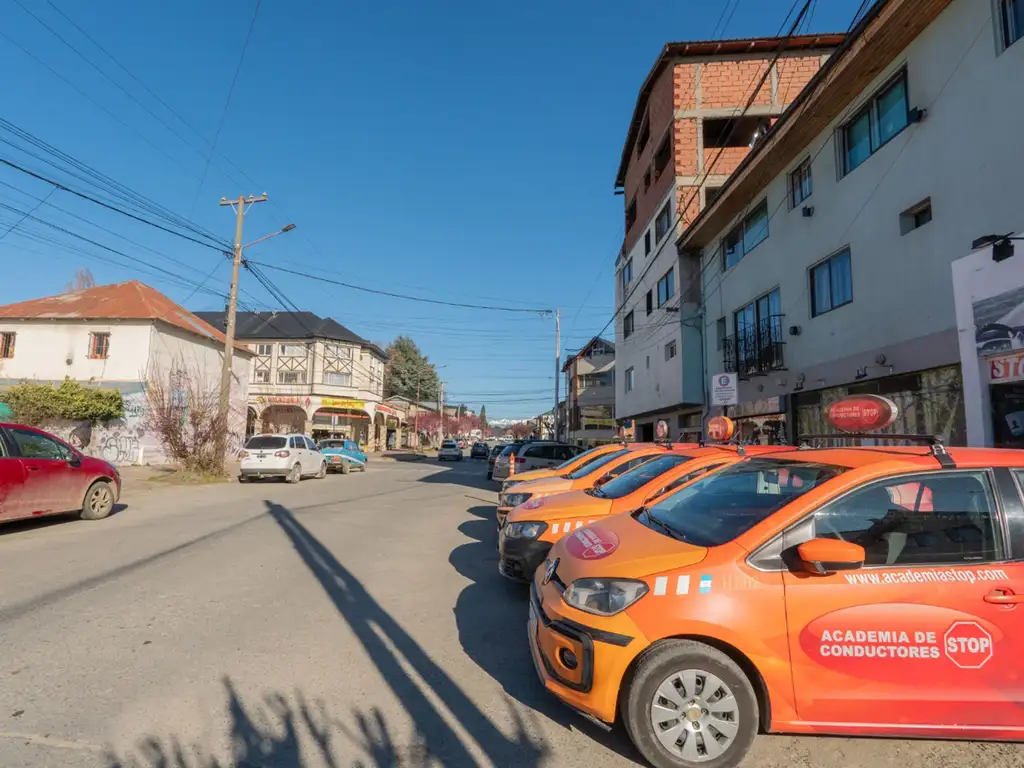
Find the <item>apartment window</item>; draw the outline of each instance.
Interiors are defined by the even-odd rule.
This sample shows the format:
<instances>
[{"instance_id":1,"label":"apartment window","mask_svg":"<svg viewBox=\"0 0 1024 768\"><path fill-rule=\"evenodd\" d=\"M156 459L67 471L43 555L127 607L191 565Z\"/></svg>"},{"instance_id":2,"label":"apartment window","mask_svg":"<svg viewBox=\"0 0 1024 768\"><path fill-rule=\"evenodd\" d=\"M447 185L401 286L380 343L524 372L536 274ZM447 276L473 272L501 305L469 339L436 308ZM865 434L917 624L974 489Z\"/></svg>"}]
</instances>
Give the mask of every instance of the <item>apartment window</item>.
<instances>
[{"instance_id":1,"label":"apartment window","mask_svg":"<svg viewBox=\"0 0 1024 768\"><path fill-rule=\"evenodd\" d=\"M649 290L646 295L646 314L649 316L653 311L653 291Z\"/></svg>"},{"instance_id":2,"label":"apartment window","mask_svg":"<svg viewBox=\"0 0 1024 768\"><path fill-rule=\"evenodd\" d=\"M652 179L651 178L651 171L649 167L648 170L644 173L643 180L644 191L646 192L650 188Z\"/></svg>"},{"instance_id":3,"label":"apartment window","mask_svg":"<svg viewBox=\"0 0 1024 768\"><path fill-rule=\"evenodd\" d=\"M253 347L257 356L270 357L272 354L272 344L258 344Z\"/></svg>"},{"instance_id":4,"label":"apartment window","mask_svg":"<svg viewBox=\"0 0 1024 768\"><path fill-rule=\"evenodd\" d=\"M726 270L737 264L747 254L768 237L768 225L769 221L767 199L764 199L746 216L742 222L725 236L723 243L723 257Z\"/></svg>"},{"instance_id":5,"label":"apartment window","mask_svg":"<svg viewBox=\"0 0 1024 768\"><path fill-rule=\"evenodd\" d=\"M670 269L665 275L660 278L657 284L658 298L658 308L660 308L675 296L674 269Z\"/></svg>"},{"instance_id":6,"label":"apartment window","mask_svg":"<svg viewBox=\"0 0 1024 768\"><path fill-rule=\"evenodd\" d=\"M923 226L932 220L932 211L930 197L903 212L900 215L900 227L901 235L905 235Z\"/></svg>"},{"instance_id":7,"label":"apartment window","mask_svg":"<svg viewBox=\"0 0 1024 768\"><path fill-rule=\"evenodd\" d=\"M342 386L346 387L351 386L351 373L333 372L328 372L324 374L324 383L328 385L338 386Z\"/></svg>"},{"instance_id":8,"label":"apartment window","mask_svg":"<svg viewBox=\"0 0 1024 768\"><path fill-rule=\"evenodd\" d=\"M305 356L306 352L305 346L301 344L280 344L279 349L279 355L283 357L292 357Z\"/></svg>"},{"instance_id":9,"label":"apartment window","mask_svg":"<svg viewBox=\"0 0 1024 768\"><path fill-rule=\"evenodd\" d=\"M869 157L906 128L909 123L909 112L906 73L902 71L897 77L881 89L850 122L840 129L843 156L842 160L843 174L848 174L860 165Z\"/></svg>"},{"instance_id":10,"label":"apartment window","mask_svg":"<svg viewBox=\"0 0 1024 768\"><path fill-rule=\"evenodd\" d=\"M670 202L667 202L658 214L655 224L655 238L658 243L662 240L669 231L671 226L671 215Z\"/></svg>"},{"instance_id":11,"label":"apartment window","mask_svg":"<svg viewBox=\"0 0 1024 768\"><path fill-rule=\"evenodd\" d=\"M633 277L632 262L630 258L624 265L621 271L622 289L625 290L631 282Z\"/></svg>"},{"instance_id":12,"label":"apartment window","mask_svg":"<svg viewBox=\"0 0 1024 768\"><path fill-rule=\"evenodd\" d=\"M662 174L669 164L671 159L671 150L670 139L672 135L670 131L665 137L659 146L654 156L654 163L655 179L660 178Z\"/></svg>"},{"instance_id":13,"label":"apartment window","mask_svg":"<svg viewBox=\"0 0 1024 768\"><path fill-rule=\"evenodd\" d=\"M1001 11L1001 20L1003 43L1004 49L1024 37L1024 0L999 0Z\"/></svg>"},{"instance_id":14,"label":"apartment window","mask_svg":"<svg viewBox=\"0 0 1024 768\"><path fill-rule=\"evenodd\" d=\"M666 344L664 348L665 360L668 361L676 357L677 355L677 344L674 339Z\"/></svg>"},{"instance_id":15,"label":"apartment window","mask_svg":"<svg viewBox=\"0 0 1024 768\"><path fill-rule=\"evenodd\" d=\"M253 376L253 383L270 383L270 370L255 370Z\"/></svg>"},{"instance_id":16,"label":"apartment window","mask_svg":"<svg viewBox=\"0 0 1024 768\"><path fill-rule=\"evenodd\" d=\"M632 310L624 317L623 324L623 334L624 340L634 333L634 314Z\"/></svg>"},{"instance_id":17,"label":"apartment window","mask_svg":"<svg viewBox=\"0 0 1024 768\"><path fill-rule=\"evenodd\" d=\"M705 204L710 205L717 197L721 191L722 187L720 186L707 186L705 189Z\"/></svg>"},{"instance_id":18,"label":"apartment window","mask_svg":"<svg viewBox=\"0 0 1024 768\"><path fill-rule=\"evenodd\" d=\"M728 333L727 321L725 317L721 317L716 322L716 326L717 348L719 351L725 349L725 343Z\"/></svg>"},{"instance_id":19,"label":"apartment window","mask_svg":"<svg viewBox=\"0 0 1024 768\"><path fill-rule=\"evenodd\" d=\"M747 376L754 373L762 373L782 367L782 359L781 346L783 342L781 298L780 292L777 288L751 302L734 313L734 322L736 338L733 352L736 356L737 369L741 375Z\"/></svg>"},{"instance_id":20,"label":"apartment window","mask_svg":"<svg viewBox=\"0 0 1024 768\"><path fill-rule=\"evenodd\" d=\"M645 246L645 256L649 255L651 251L651 231L647 230L645 234L645 238L644 242Z\"/></svg>"},{"instance_id":21,"label":"apartment window","mask_svg":"<svg viewBox=\"0 0 1024 768\"><path fill-rule=\"evenodd\" d=\"M635 372L632 366L625 371L625 375L624 379L625 383L625 392L629 393L633 391L634 387Z\"/></svg>"},{"instance_id":22,"label":"apartment window","mask_svg":"<svg viewBox=\"0 0 1024 768\"><path fill-rule=\"evenodd\" d=\"M650 126L649 119L645 117L638 136L637 143L637 156L642 153L650 139Z\"/></svg>"},{"instance_id":23,"label":"apartment window","mask_svg":"<svg viewBox=\"0 0 1024 768\"><path fill-rule=\"evenodd\" d=\"M791 208L795 208L812 195L812 188L811 161L809 157L801 163L789 176L790 202Z\"/></svg>"},{"instance_id":24,"label":"apartment window","mask_svg":"<svg viewBox=\"0 0 1024 768\"><path fill-rule=\"evenodd\" d=\"M0 333L0 358L6 359L13 358L14 354L16 333L12 332Z\"/></svg>"},{"instance_id":25,"label":"apartment window","mask_svg":"<svg viewBox=\"0 0 1024 768\"><path fill-rule=\"evenodd\" d=\"M650 369L650 355L646 356L645 368L648 370Z\"/></svg>"},{"instance_id":26,"label":"apartment window","mask_svg":"<svg viewBox=\"0 0 1024 768\"><path fill-rule=\"evenodd\" d=\"M110 333L91 333L89 344L89 358L94 359L107 359L109 354L110 340Z\"/></svg>"},{"instance_id":27,"label":"apartment window","mask_svg":"<svg viewBox=\"0 0 1024 768\"><path fill-rule=\"evenodd\" d=\"M812 308L812 317L816 317L852 302L852 271L850 250L846 248L812 268L810 272L810 284Z\"/></svg>"},{"instance_id":28,"label":"apartment window","mask_svg":"<svg viewBox=\"0 0 1024 768\"><path fill-rule=\"evenodd\" d=\"M627 207L626 214L625 229L628 233L634 225L637 219L637 203L634 198Z\"/></svg>"},{"instance_id":29,"label":"apartment window","mask_svg":"<svg viewBox=\"0 0 1024 768\"><path fill-rule=\"evenodd\" d=\"M306 371L278 371L278 376L277 378L278 384L306 384Z\"/></svg>"},{"instance_id":30,"label":"apartment window","mask_svg":"<svg viewBox=\"0 0 1024 768\"><path fill-rule=\"evenodd\" d=\"M706 118L703 122L703 144L705 148L750 147L767 132L771 124L769 119L757 116L746 116L734 118Z\"/></svg>"}]
</instances>

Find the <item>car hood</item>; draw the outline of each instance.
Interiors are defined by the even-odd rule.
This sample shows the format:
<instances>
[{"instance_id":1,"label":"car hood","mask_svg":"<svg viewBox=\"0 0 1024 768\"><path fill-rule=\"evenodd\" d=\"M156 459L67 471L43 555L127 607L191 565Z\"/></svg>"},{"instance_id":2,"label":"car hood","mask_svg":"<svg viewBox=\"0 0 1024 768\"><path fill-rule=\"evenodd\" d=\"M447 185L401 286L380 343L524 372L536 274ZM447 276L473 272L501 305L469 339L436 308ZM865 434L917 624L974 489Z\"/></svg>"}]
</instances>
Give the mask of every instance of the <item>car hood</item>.
<instances>
[{"instance_id":1,"label":"car hood","mask_svg":"<svg viewBox=\"0 0 1024 768\"><path fill-rule=\"evenodd\" d=\"M568 517L575 518L582 516L604 516L609 514L612 506L612 500L595 498L582 491L569 491L552 496L532 499L514 508L509 514L508 520L512 522L523 521L537 521L546 522L558 520Z\"/></svg>"},{"instance_id":2,"label":"car hood","mask_svg":"<svg viewBox=\"0 0 1024 768\"><path fill-rule=\"evenodd\" d=\"M612 516L566 535L555 544L549 555L549 559L559 558L558 577L567 585L580 577L603 578L615 577L638 579L654 573L697 564L707 556L707 548L690 545L651 529L633 519L629 513Z\"/></svg>"},{"instance_id":3,"label":"car hood","mask_svg":"<svg viewBox=\"0 0 1024 768\"><path fill-rule=\"evenodd\" d=\"M534 495L543 494L548 495L558 493L563 493L572 490L572 481L557 476L527 481L521 483L517 481L515 485L506 490L507 493L529 493ZM518 478L518 474L512 477Z\"/></svg>"},{"instance_id":4,"label":"car hood","mask_svg":"<svg viewBox=\"0 0 1024 768\"><path fill-rule=\"evenodd\" d=\"M510 478L510 482L526 482L553 477L557 477L558 473L550 469L536 469L518 473Z\"/></svg>"}]
</instances>

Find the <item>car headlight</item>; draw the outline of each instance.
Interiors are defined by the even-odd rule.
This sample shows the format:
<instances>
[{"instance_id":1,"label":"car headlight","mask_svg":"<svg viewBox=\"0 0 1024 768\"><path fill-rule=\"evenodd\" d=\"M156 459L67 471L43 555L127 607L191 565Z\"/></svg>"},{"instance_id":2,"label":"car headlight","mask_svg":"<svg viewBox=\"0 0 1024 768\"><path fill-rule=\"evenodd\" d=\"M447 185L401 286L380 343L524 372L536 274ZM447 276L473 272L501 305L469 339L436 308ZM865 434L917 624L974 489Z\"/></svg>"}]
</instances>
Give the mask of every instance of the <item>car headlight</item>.
<instances>
[{"instance_id":1,"label":"car headlight","mask_svg":"<svg viewBox=\"0 0 1024 768\"><path fill-rule=\"evenodd\" d=\"M613 616L626 609L645 595L649 590L648 585L642 581L627 579L614 579L582 578L574 581L563 593L563 599L568 605L588 613L604 616Z\"/></svg>"},{"instance_id":2,"label":"car headlight","mask_svg":"<svg viewBox=\"0 0 1024 768\"><path fill-rule=\"evenodd\" d=\"M504 498L505 502L503 506L514 507L524 503L531 498L531 494L527 493L511 493L507 494L504 494Z\"/></svg>"},{"instance_id":3,"label":"car headlight","mask_svg":"<svg viewBox=\"0 0 1024 768\"><path fill-rule=\"evenodd\" d=\"M547 528L547 524L542 522L514 522L506 525L504 532L507 538L522 538L537 539Z\"/></svg>"}]
</instances>

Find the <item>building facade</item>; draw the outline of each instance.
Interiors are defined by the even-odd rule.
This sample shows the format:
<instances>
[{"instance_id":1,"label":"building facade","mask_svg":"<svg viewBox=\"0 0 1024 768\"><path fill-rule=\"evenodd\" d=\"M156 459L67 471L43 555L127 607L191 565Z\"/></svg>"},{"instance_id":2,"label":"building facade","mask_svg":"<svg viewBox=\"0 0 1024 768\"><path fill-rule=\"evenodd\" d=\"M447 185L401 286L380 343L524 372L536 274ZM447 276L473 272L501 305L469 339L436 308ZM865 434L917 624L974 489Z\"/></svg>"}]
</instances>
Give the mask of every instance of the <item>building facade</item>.
<instances>
[{"instance_id":1,"label":"building facade","mask_svg":"<svg viewBox=\"0 0 1024 768\"><path fill-rule=\"evenodd\" d=\"M298 432L312 436L316 440L333 437L355 440L370 450L382 450L388 445L388 430L398 428L395 409L383 403L383 377L387 356L381 349L330 318L321 318L311 312L238 312L236 322L236 338L252 351L247 427L248 434L263 432ZM226 321L224 312L201 312L199 316L215 327L223 328Z\"/></svg>"},{"instance_id":2,"label":"building facade","mask_svg":"<svg viewBox=\"0 0 1024 768\"><path fill-rule=\"evenodd\" d=\"M701 274L702 310L692 314L703 334L706 370L712 382L725 372L738 374L736 403L711 410L738 418L741 437L772 443L832 431L823 416L827 405L846 395L870 393L890 397L901 409L892 433L935 434L951 444L967 443L961 353L965 332L974 340L974 326L958 329L951 265L983 234L1012 232L1024 218L1018 187L1024 152L1019 136L1024 103L1005 94L1024 70L1024 44L1013 39L998 13L1017 2L968 0L882 0L871 7L851 35L678 241L682 260Z\"/></svg>"},{"instance_id":3,"label":"building facade","mask_svg":"<svg viewBox=\"0 0 1024 768\"><path fill-rule=\"evenodd\" d=\"M657 421L667 420L674 440L700 433L704 394L699 325L682 322L689 307L700 306L700 278L689 261L681 261L674 244L678 233L691 223L750 151L843 39L841 35L812 36L667 44L640 90L622 155L615 186L625 202L625 235L615 271L617 385L615 410L618 420L640 440L653 440ZM751 108L742 112L756 90Z\"/></svg>"},{"instance_id":4,"label":"building facade","mask_svg":"<svg viewBox=\"0 0 1024 768\"><path fill-rule=\"evenodd\" d=\"M224 336L220 331L149 286L133 280L0 307L0 386L12 386L26 381L59 383L68 378L85 385L121 391L125 408L121 418L99 423L59 421L42 425L85 452L119 464L158 464L167 461L161 436L153 431L147 417L149 406L146 387L158 381L166 386L187 387L216 398L223 364ZM229 450L238 450L244 439L245 411L252 354L244 346L235 345L229 416Z\"/></svg>"},{"instance_id":5,"label":"building facade","mask_svg":"<svg viewBox=\"0 0 1024 768\"><path fill-rule=\"evenodd\" d=\"M615 416L615 348L613 344L596 336L578 352L569 358L563 367L566 383L565 414L568 440L571 444L588 447L613 441L617 435Z\"/></svg>"}]
</instances>

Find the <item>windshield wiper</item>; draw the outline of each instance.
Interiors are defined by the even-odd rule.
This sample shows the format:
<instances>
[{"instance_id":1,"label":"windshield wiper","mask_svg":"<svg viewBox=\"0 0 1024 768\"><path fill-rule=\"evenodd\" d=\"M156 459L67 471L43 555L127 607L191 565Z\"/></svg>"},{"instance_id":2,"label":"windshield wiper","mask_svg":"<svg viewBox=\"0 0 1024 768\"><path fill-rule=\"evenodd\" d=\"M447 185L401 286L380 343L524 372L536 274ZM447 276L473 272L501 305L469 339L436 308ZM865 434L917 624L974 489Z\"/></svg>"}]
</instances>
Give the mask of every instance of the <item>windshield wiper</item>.
<instances>
[{"instance_id":1,"label":"windshield wiper","mask_svg":"<svg viewBox=\"0 0 1024 768\"><path fill-rule=\"evenodd\" d=\"M681 541L685 541L680 532L675 529L663 521L653 516L648 507L644 506L637 511L645 515L648 522L661 530L672 538Z\"/></svg>"}]
</instances>

